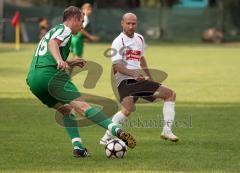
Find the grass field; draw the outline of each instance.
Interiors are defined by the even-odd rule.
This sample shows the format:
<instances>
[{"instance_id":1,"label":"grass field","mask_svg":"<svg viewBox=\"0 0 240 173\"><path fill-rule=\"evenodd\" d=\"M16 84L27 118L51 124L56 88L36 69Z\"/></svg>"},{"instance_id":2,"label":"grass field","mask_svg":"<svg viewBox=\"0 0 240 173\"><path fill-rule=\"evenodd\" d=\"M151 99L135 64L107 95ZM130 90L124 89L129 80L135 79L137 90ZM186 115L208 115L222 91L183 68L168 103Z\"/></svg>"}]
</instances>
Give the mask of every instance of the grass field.
<instances>
[{"instance_id":1,"label":"grass field","mask_svg":"<svg viewBox=\"0 0 240 173\"><path fill-rule=\"evenodd\" d=\"M86 127L81 129L81 135L92 156L86 159L76 159L71 156L72 148L64 129L54 122L54 111L41 104L30 92L25 82L29 64L31 60L35 45L23 45L19 52L14 51L14 46L9 44L0 44L0 107L1 111L0 118L0 172L94 172L104 173L111 172L216 172L240 172L240 156L239 151L240 137L240 90L240 57L240 44L208 45L197 44L193 45L173 45L167 44L149 46L146 50L146 56L150 67L166 71L170 75L164 83L177 91L176 122L175 132L181 138L177 144L160 140L161 128L148 126L146 127L139 122L148 122L149 119L156 120L162 115L162 103L157 103L137 106L137 110L131 117L129 122L137 122L133 128L127 126L129 131L133 133L137 140L137 147L133 150L129 150L125 159L106 159L103 147L98 145L99 140L105 131L97 126ZM108 48L108 44L95 44L93 45L86 45L85 54L86 59L94 61L103 66L104 72L96 88L90 90L82 87L82 81L86 74L75 76L74 81L81 91L114 99L110 83L110 69L111 61L103 56L103 51Z\"/></svg>"}]
</instances>

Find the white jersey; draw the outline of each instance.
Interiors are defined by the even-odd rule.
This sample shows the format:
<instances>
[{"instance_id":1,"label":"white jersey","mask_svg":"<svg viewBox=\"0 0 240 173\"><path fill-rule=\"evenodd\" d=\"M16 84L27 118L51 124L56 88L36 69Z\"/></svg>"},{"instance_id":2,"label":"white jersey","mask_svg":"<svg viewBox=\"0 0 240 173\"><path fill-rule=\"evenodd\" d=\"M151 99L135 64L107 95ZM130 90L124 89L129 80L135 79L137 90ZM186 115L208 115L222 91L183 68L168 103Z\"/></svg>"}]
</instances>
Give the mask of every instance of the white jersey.
<instances>
[{"instance_id":1,"label":"white jersey","mask_svg":"<svg viewBox=\"0 0 240 173\"><path fill-rule=\"evenodd\" d=\"M83 28L85 28L89 23L89 17L85 15L84 16Z\"/></svg>"},{"instance_id":2,"label":"white jersey","mask_svg":"<svg viewBox=\"0 0 240 173\"><path fill-rule=\"evenodd\" d=\"M141 69L140 62L144 54L144 50L145 44L143 36L137 33L134 33L134 36L131 38L127 36L123 33L122 33L113 41L111 49L112 48L114 50L111 58L113 64L122 63L128 69L137 70L137 71ZM128 79L134 79L130 76L129 76L116 72L115 75L117 87L123 80Z\"/></svg>"}]
</instances>

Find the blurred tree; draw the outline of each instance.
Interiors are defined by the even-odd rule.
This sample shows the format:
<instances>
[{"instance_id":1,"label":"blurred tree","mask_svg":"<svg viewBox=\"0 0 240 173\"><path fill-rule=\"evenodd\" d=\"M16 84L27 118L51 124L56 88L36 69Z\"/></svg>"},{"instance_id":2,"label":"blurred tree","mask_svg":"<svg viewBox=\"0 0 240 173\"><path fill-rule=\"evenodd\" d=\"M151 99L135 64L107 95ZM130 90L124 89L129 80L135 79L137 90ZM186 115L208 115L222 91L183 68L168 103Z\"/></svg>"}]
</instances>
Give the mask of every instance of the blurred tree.
<instances>
[{"instance_id":1,"label":"blurred tree","mask_svg":"<svg viewBox=\"0 0 240 173\"><path fill-rule=\"evenodd\" d=\"M136 8L140 7L140 0L94 0L94 3L97 8Z\"/></svg>"},{"instance_id":2,"label":"blurred tree","mask_svg":"<svg viewBox=\"0 0 240 173\"><path fill-rule=\"evenodd\" d=\"M142 8L156 8L160 6L160 0L141 0L141 2L140 3Z\"/></svg>"},{"instance_id":3,"label":"blurred tree","mask_svg":"<svg viewBox=\"0 0 240 173\"><path fill-rule=\"evenodd\" d=\"M232 21L232 22L236 27L240 29L240 0L222 0L223 4L224 9L225 7L225 12L230 14Z\"/></svg>"},{"instance_id":4,"label":"blurred tree","mask_svg":"<svg viewBox=\"0 0 240 173\"><path fill-rule=\"evenodd\" d=\"M83 0L79 1L71 0L63 0L65 1L61 0L6 0L6 2L10 3L14 3L15 5L16 1L18 5L22 5L21 4L26 6L26 4L29 5L29 4L36 5L52 5L67 6L71 5L78 6L78 7L82 6L83 3L88 2L92 4L94 0Z\"/></svg>"},{"instance_id":5,"label":"blurred tree","mask_svg":"<svg viewBox=\"0 0 240 173\"><path fill-rule=\"evenodd\" d=\"M140 0L77 0L79 1L73 0L24 0L32 3L35 5L48 4L52 5L67 6L72 5L80 7L83 4L87 2L94 5L99 8L119 8L135 8L140 7Z\"/></svg>"},{"instance_id":6,"label":"blurred tree","mask_svg":"<svg viewBox=\"0 0 240 173\"><path fill-rule=\"evenodd\" d=\"M217 1L219 0L208 0L209 7L216 7L217 5Z\"/></svg>"},{"instance_id":7,"label":"blurred tree","mask_svg":"<svg viewBox=\"0 0 240 173\"><path fill-rule=\"evenodd\" d=\"M161 8L159 8L160 12L159 15L160 13L159 20L159 28L160 38L165 38L170 37L171 33L170 33L168 24L169 22L169 16L171 12L171 7L174 7L172 6L179 2L179 0L159 0L160 2L160 4Z\"/></svg>"},{"instance_id":8,"label":"blurred tree","mask_svg":"<svg viewBox=\"0 0 240 173\"><path fill-rule=\"evenodd\" d=\"M178 0L160 0L161 6L164 7L171 7L180 1Z\"/></svg>"}]
</instances>

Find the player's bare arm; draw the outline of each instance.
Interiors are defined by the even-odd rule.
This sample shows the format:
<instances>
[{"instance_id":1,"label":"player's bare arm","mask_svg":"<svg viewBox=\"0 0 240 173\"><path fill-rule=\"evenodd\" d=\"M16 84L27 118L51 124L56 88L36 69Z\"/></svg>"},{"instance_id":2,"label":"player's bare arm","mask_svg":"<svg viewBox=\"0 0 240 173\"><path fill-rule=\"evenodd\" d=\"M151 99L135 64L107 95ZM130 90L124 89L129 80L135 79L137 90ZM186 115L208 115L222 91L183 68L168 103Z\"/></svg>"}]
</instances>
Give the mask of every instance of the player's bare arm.
<instances>
[{"instance_id":1,"label":"player's bare arm","mask_svg":"<svg viewBox=\"0 0 240 173\"><path fill-rule=\"evenodd\" d=\"M84 35L84 37L91 41L95 41L94 42L99 40L99 37L98 37L94 35L92 35L85 30L83 28L80 32Z\"/></svg>"},{"instance_id":2,"label":"player's bare arm","mask_svg":"<svg viewBox=\"0 0 240 173\"><path fill-rule=\"evenodd\" d=\"M70 67L77 66L81 67L82 68L85 66L86 62L84 59L80 58L76 58L66 61L67 63Z\"/></svg>"},{"instance_id":3,"label":"player's bare arm","mask_svg":"<svg viewBox=\"0 0 240 173\"><path fill-rule=\"evenodd\" d=\"M59 51L59 47L61 43L61 41L57 39L53 39L49 41L48 46L48 47L50 51L57 63L57 69L65 70L68 66L68 64L64 61L63 60Z\"/></svg>"},{"instance_id":4,"label":"player's bare arm","mask_svg":"<svg viewBox=\"0 0 240 173\"><path fill-rule=\"evenodd\" d=\"M152 77L148 68L148 66L146 60L144 56L142 56L140 63L141 68L142 68L147 76L147 80L152 80Z\"/></svg>"}]
</instances>

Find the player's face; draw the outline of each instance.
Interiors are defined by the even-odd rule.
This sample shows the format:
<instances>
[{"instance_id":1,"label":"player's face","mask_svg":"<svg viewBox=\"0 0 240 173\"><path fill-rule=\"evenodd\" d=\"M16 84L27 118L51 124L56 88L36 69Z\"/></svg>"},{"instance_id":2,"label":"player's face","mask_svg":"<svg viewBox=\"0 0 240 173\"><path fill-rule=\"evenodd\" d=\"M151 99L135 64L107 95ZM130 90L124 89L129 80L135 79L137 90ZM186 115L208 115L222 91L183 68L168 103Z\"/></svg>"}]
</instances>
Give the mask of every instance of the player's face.
<instances>
[{"instance_id":1,"label":"player's face","mask_svg":"<svg viewBox=\"0 0 240 173\"><path fill-rule=\"evenodd\" d=\"M84 10L84 14L87 16L90 16L92 12L92 8L90 7Z\"/></svg>"},{"instance_id":2,"label":"player's face","mask_svg":"<svg viewBox=\"0 0 240 173\"><path fill-rule=\"evenodd\" d=\"M129 18L124 18L126 19L122 20L122 27L124 32L127 36L131 37L133 36L135 31L137 27L137 19L134 17L127 17Z\"/></svg>"},{"instance_id":3,"label":"player's face","mask_svg":"<svg viewBox=\"0 0 240 173\"><path fill-rule=\"evenodd\" d=\"M82 16L79 18L75 17L74 19L73 17L72 23L73 21L72 33L75 34L83 29L84 15L80 15Z\"/></svg>"}]
</instances>

